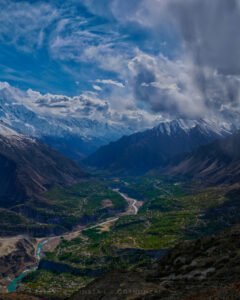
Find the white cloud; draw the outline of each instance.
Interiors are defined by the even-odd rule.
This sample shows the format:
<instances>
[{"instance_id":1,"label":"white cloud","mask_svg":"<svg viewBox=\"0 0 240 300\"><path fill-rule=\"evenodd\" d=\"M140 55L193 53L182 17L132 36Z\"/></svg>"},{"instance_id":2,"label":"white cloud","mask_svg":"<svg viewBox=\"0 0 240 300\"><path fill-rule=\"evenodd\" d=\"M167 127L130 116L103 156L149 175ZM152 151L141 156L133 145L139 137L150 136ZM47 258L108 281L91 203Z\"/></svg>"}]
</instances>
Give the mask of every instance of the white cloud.
<instances>
[{"instance_id":1,"label":"white cloud","mask_svg":"<svg viewBox=\"0 0 240 300\"><path fill-rule=\"evenodd\" d=\"M131 82L134 90L135 98L142 102L145 105L146 109L150 109L154 112L158 112L177 117L180 116L195 118L200 117L208 112L202 96L199 92L191 75L194 67L188 59L182 60L178 60L172 61L160 54L158 57L152 56L139 52L137 56L129 62L129 71L132 77Z\"/></svg>"},{"instance_id":2,"label":"white cloud","mask_svg":"<svg viewBox=\"0 0 240 300\"><path fill-rule=\"evenodd\" d=\"M111 85L116 86L120 88L124 88L125 87L123 83L113 80L109 79L104 79L100 80L102 79L98 79L94 82L106 85Z\"/></svg>"},{"instance_id":3,"label":"white cloud","mask_svg":"<svg viewBox=\"0 0 240 300\"><path fill-rule=\"evenodd\" d=\"M25 1L13 1L1 0L0 5L0 42L16 46L18 50L29 51L42 47L47 43L50 56L60 62L62 70L71 75L76 84L80 89L81 76L78 67L89 64L94 71L89 73L92 77L86 79L87 84L91 83L95 93L83 92L79 97L71 97L51 95L28 96L25 102L40 113L47 113L64 115L99 114L99 110L105 110L121 111L125 117L133 114L134 109L138 113L144 109L147 115L154 114L191 117L202 117L213 113L218 114L223 114L240 111L240 90L239 83L240 77L239 54L240 44L237 38L240 12L240 6L237 0L130 0L82 0L91 12L108 20L110 25L98 24L95 17L80 16L74 9L75 1L71 1L61 5L57 2ZM178 32L184 51L171 59L159 54L157 49L146 46L144 51L139 49L131 38L130 27L139 29L158 34L163 27ZM6 72L6 80L17 80L18 75L11 70ZM99 100L98 91L102 98L107 99L108 109L105 105L105 100ZM159 42L167 49L168 42ZM102 103L97 105L92 103L98 100ZM36 96L38 101L30 103ZM87 98L91 104L86 105ZM165 31L168 38L169 31ZM108 75L113 72L115 76ZM18 81L25 79L20 77ZM76 64L71 68L72 63Z\"/></svg>"}]
</instances>

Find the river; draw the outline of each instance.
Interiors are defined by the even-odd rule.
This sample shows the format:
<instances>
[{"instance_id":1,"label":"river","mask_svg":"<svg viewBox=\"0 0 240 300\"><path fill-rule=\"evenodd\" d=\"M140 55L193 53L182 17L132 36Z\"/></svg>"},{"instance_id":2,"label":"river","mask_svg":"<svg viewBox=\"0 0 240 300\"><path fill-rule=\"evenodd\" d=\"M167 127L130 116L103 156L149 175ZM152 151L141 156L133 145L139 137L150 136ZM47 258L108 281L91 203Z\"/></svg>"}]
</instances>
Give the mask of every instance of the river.
<instances>
[{"instance_id":1,"label":"river","mask_svg":"<svg viewBox=\"0 0 240 300\"><path fill-rule=\"evenodd\" d=\"M95 228L99 226L104 225L108 223L116 222L119 218L119 217L125 215L125 214L132 215L130 214L136 215L138 212L139 207L135 204L140 203L140 202L132 198L128 197L128 195L121 193L119 189L114 189L114 191L119 193L126 201L128 204L128 208L126 212L120 214L114 218L105 221L97 224L80 230L79 233L85 229L90 229ZM19 276L15 278L8 284L7 289L8 293L15 292L17 288L21 283L24 278L31 272L36 270L37 266L32 267L34 268L30 268L23 271ZM35 256L38 262L40 261L42 249L45 244L50 240L53 238L51 236L49 239L39 242L36 249Z\"/></svg>"}]
</instances>

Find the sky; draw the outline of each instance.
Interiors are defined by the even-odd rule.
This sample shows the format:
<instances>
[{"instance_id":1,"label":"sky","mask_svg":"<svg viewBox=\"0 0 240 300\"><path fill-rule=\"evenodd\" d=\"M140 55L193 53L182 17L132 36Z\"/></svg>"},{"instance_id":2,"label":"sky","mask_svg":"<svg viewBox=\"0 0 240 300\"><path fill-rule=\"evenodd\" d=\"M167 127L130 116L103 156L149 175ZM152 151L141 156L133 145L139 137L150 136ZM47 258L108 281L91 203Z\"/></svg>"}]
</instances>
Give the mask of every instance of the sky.
<instances>
[{"instance_id":1,"label":"sky","mask_svg":"<svg viewBox=\"0 0 240 300\"><path fill-rule=\"evenodd\" d=\"M33 1L0 0L0 82L6 82L21 90L32 90L44 94L69 96L70 102L73 96L83 96L106 103L113 110L129 114L139 112L144 118L143 126L157 120L173 118L217 118L225 120L236 120L239 114L240 92L240 41L238 29L240 28L240 1L236 0L85 0L52 0L48 1L38 0Z\"/></svg>"}]
</instances>

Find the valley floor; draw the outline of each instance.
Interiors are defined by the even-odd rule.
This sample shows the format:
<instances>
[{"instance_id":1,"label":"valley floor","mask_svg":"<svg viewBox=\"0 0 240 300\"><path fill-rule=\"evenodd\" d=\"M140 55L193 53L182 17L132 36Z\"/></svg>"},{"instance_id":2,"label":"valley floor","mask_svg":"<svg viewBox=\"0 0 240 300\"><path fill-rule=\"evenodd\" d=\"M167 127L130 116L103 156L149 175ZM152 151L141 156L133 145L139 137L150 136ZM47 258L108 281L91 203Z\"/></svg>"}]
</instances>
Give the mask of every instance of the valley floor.
<instances>
[{"instance_id":1,"label":"valley floor","mask_svg":"<svg viewBox=\"0 0 240 300\"><path fill-rule=\"evenodd\" d=\"M174 247L182 241L189 241L218 233L225 229L230 228L239 222L240 206L238 202L239 192L239 185L231 186L205 187L195 183L178 182L162 178L148 176L139 178L103 178L104 184L110 187L115 194L110 194L110 198L101 198L101 204L104 209L113 205L111 200L116 198L116 192L127 204L124 211L115 212L114 215L99 219L91 224L79 226L72 231L60 235L41 238L36 241L40 243L47 240L42 249L42 256L37 270L27 275L18 289L18 295L22 293L48 299L66 299L82 288L89 286L94 286L96 278L104 278L105 274L113 271L145 273L149 266L153 266ZM68 199L64 197L64 203Z\"/></svg>"}]
</instances>

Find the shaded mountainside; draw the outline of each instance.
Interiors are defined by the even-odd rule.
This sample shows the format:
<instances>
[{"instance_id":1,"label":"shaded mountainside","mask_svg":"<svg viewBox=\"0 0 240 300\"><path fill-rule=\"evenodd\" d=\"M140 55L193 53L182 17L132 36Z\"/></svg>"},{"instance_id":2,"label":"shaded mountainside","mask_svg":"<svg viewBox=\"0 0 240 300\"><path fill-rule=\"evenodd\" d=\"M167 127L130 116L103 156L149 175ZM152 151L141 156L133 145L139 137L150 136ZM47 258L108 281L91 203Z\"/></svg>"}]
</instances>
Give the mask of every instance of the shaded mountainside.
<instances>
[{"instance_id":1,"label":"shaded mountainside","mask_svg":"<svg viewBox=\"0 0 240 300\"><path fill-rule=\"evenodd\" d=\"M238 183L240 180L240 132L222 140L217 141L205 146L201 147L187 156L179 162L172 166L167 170L167 174L173 176L181 176L189 178L198 179L214 184L229 183L229 184Z\"/></svg>"},{"instance_id":2,"label":"shaded mountainside","mask_svg":"<svg viewBox=\"0 0 240 300\"><path fill-rule=\"evenodd\" d=\"M203 120L199 121L194 121L174 120L176 121L162 123L150 130L123 137L117 141L102 147L92 155L89 156L85 161L86 164L103 169L108 169L115 172L129 172L135 173L144 172L157 167L162 167L168 164L171 159L178 155L191 151L201 145L206 144L216 139L221 138L230 134L230 131L222 127L217 127L215 123L210 123Z\"/></svg>"},{"instance_id":3,"label":"shaded mountainside","mask_svg":"<svg viewBox=\"0 0 240 300\"><path fill-rule=\"evenodd\" d=\"M85 173L73 162L65 158L60 154L47 146L32 139L17 135L0 135L0 182L1 186L0 197L0 205L6 207L23 202L31 198L36 198L48 189L56 185L67 185L75 183L85 176Z\"/></svg>"},{"instance_id":4,"label":"shaded mountainside","mask_svg":"<svg viewBox=\"0 0 240 300\"><path fill-rule=\"evenodd\" d=\"M222 234L193 241L184 242L171 249L168 254L153 265L146 265L134 271L122 272L117 271L109 273L101 278L94 281L70 298L72 300L95 300L100 299L104 300L117 299L156 299L217 299L221 296L225 299L238 299L240 288L240 265L239 261L240 257L240 227L238 226L229 230Z\"/></svg>"}]
</instances>

